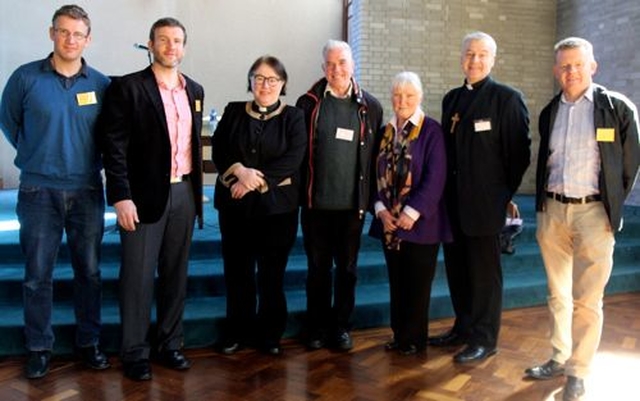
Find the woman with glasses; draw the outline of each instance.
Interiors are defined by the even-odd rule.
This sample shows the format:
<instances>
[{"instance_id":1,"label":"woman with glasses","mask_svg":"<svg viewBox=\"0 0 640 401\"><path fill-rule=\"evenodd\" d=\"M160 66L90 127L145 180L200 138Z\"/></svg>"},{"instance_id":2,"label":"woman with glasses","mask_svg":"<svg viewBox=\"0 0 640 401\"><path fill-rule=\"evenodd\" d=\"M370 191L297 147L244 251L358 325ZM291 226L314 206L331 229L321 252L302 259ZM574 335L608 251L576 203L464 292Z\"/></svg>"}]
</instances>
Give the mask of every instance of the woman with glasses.
<instances>
[{"instance_id":1,"label":"woman with glasses","mask_svg":"<svg viewBox=\"0 0 640 401\"><path fill-rule=\"evenodd\" d=\"M426 348L429 304L432 282L436 266L439 243L451 240L451 233L442 196L446 177L446 156L442 129L436 121L426 116L420 107L423 96L422 84L417 74L410 72L401 72L392 80L391 93L394 115L385 128L376 162L377 193L374 198L375 217L370 230L371 235L381 239L388 271L390 292L390 318L394 339L385 345L387 350L395 350L404 355L414 354Z\"/></svg>"},{"instance_id":2,"label":"woman with glasses","mask_svg":"<svg viewBox=\"0 0 640 401\"><path fill-rule=\"evenodd\" d=\"M283 64L274 56L262 56L255 61L248 71L248 89L254 96L250 101L228 103L214 134L212 144L212 157L219 173L215 188L214 205L218 211L225 281L227 292L227 315L225 331L218 347L223 354L232 354L247 346L255 346L266 354L277 355L282 353L280 341L286 327L287 309L283 280L288 257L296 237L298 222L299 169L306 146L306 136L302 111L283 102L279 97L286 94L287 74Z\"/></svg>"}]
</instances>

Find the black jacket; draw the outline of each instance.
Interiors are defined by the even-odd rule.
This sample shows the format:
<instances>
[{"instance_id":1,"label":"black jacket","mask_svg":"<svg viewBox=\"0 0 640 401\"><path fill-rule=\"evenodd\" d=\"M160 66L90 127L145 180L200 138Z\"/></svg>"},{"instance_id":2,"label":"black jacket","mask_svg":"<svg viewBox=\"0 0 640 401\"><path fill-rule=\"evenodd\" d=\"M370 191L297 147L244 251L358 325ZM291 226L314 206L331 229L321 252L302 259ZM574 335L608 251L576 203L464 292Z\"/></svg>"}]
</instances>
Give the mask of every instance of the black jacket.
<instances>
[{"instance_id":1,"label":"black jacket","mask_svg":"<svg viewBox=\"0 0 640 401\"><path fill-rule=\"evenodd\" d=\"M283 105L262 122L255 113L249 114L251 102L232 102L227 105L214 134L212 142L212 158L219 173L215 190L214 205L219 211L229 210L247 217L262 216L289 212L297 210L300 182L299 173L306 146L306 139L303 113L295 107ZM223 177L229 168L237 163L259 170L263 173L268 188L264 192L254 191L245 195L242 199L232 199L229 186L223 184ZM260 131L251 130L251 124Z\"/></svg>"},{"instance_id":2,"label":"black jacket","mask_svg":"<svg viewBox=\"0 0 640 401\"><path fill-rule=\"evenodd\" d=\"M160 218L165 208L169 194L171 166L171 146L163 103L153 70L149 67L144 70L114 79L107 90L98 125L99 138L107 181L107 200L110 205L122 200L129 199L135 203L140 221L144 223L154 223ZM186 82L186 90L191 108L192 118L191 146L192 150L192 170L190 177L193 189L199 226L202 227L202 159L200 141L204 92L202 86L184 75Z\"/></svg>"},{"instance_id":3,"label":"black jacket","mask_svg":"<svg viewBox=\"0 0 640 401\"><path fill-rule=\"evenodd\" d=\"M477 89L472 101L462 110L458 109L459 97L467 90L464 86L456 88L447 93L442 102L442 124L447 150L448 172L445 194L453 222L457 223L464 233L469 236L498 235L505 223L506 206L520 185L523 176L530 163L529 114L521 94L513 88L499 83L488 77ZM452 133L453 122L456 118L456 112L459 118Z\"/></svg>"},{"instance_id":4,"label":"black jacket","mask_svg":"<svg viewBox=\"0 0 640 401\"><path fill-rule=\"evenodd\" d=\"M598 141L601 164L599 179L599 189L611 226L614 231L622 229L622 211L625 199L630 192L638 174L638 167L640 163L640 151L637 110L631 101L624 96L616 92L610 91L599 85L594 85L594 128L613 128L615 132L613 142ZM549 142L561 97L558 93L542 111L539 118L540 143L537 166L536 181L536 210L540 212L544 211L548 176L547 167L549 152Z\"/></svg>"},{"instance_id":5,"label":"black jacket","mask_svg":"<svg viewBox=\"0 0 640 401\"><path fill-rule=\"evenodd\" d=\"M359 87L356 82L352 80L353 88L352 99L359 104L358 115L360 122L358 160L358 172L360 179L357 194L358 210L362 218L371 205L371 197L376 188L375 177L375 163L371 162L375 154L375 148L379 144L380 130L382 123L382 108L378 100L370 94ZM314 173L314 147L317 122L320 106L324 98L327 85L327 78L322 78L312 86L310 90L297 100L296 106L303 110L305 117L305 124L307 129L308 143L307 151L302 167L302 180L304 188L301 198L301 206L313 209Z\"/></svg>"}]
</instances>

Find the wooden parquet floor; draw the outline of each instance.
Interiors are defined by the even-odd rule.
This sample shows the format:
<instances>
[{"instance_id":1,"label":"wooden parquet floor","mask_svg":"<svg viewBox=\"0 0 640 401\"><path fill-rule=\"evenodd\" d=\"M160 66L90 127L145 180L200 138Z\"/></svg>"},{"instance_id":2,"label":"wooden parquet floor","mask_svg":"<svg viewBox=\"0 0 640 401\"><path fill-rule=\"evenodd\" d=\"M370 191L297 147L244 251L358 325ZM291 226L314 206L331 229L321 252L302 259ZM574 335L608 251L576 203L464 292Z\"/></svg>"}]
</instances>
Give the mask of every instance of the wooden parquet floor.
<instances>
[{"instance_id":1,"label":"wooden parquet floor","mask_svg":"<svg viewBox=\"0 0 640 401\"><path fill-rule=\"evenodd\" d=\"M384 351L383 345L390 337L390 329L375 329L354 332L355 348L346 355L325 350L309 352L293 340L285 342L285 356L273 358L248 350L233 356L222 356L208 349L190 350L186 352L195 364L188 372L175 372L154 364L152 382L138 383L123 378L117 358L113 357L114 368L101 372L89 371L73 360L56 357L52 360L52 370L45 378L33 381L25 380L22 375L23 358L17 357L0 361L0 400L44 400L51 401L74 400L110 401L119 400L172 400L274 401L278 400L367 401L415 400L424 401L542 401L561 400L562 378L544 382L523 381L523 370L531 364L547 360L549 353L547 337L548 317L546 307L535 307L504 312L499 354L475 366L460 366L452 363L451 357L455 349L428 348L427 354L407 357ZM586 381L587 394L584 401L640 401L640 292L606 297L605 302L605 330L592 375ZM433 334L449 327L451 318L432 322L430 329Z\"/></svg>"}]
</instances>

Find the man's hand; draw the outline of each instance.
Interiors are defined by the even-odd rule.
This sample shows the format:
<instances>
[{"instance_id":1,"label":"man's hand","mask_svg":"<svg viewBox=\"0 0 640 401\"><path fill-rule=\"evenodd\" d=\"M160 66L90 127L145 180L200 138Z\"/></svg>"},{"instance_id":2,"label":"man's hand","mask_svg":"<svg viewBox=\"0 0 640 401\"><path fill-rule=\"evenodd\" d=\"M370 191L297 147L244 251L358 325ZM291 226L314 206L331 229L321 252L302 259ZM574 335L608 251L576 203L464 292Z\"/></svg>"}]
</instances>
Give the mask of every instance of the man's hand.
<instances>
[{"instance_id":1,"label":"man's hand","mask_svg":"<svg viewBox=\"0 0 640 401\"><path fill-rule=\"evenodd\" d=\"M135 231L136 227L136 223L139 223L139 221L136 207L132 200L128 199L114 203L114 207L116 211L117 219L118 224L126 231Z\"/></svg>"}]
</instances>

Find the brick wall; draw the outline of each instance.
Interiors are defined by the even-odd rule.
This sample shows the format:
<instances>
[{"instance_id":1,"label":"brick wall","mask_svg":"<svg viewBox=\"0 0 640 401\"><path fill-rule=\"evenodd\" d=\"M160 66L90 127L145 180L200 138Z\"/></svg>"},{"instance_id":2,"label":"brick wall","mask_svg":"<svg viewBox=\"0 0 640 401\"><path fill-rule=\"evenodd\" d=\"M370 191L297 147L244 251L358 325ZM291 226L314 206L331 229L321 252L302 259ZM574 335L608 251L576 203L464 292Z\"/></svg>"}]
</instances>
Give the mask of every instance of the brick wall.
<instances>
[{"instance_id":1,"label":"brick wall","mask_svg":"<svg viewBox=\"0 0 640 401\"><path fill-rule=\"evenodd\" d=\"M595 56L598 63L598 70L593 80L613 90L621 92L628 96L636 105L640 105L640 54L638 42L640 35L640 3L636 0L613 0L605 1L583 0L558 0L558 40L567 36L581 36L593 43ZM637 183L634 191L626 202L629 204L640 205L640 183Z\"/></svg>"},{"instance_id":2,"label":"brick wall","mask_svg":"<svg viewBox=\"0 0 640 401\"><path fill-rule=\"evenodd\" d=\"M554 93L554 85L551 69L553 61L552 47L555 42L556 0L508 0L484 1L470 0L458 1L436 0L354 0L349 29L349 41L353 47L358 79L363 86L379 98L385 108L385 119L391 115L389 87L392 76L403 70L410 70L419 74L423 82L425 93L423 107L427 113L439 120L441 112L441 99L448 90L461 84L463 80L460 64L461 40L469 32L479 30L489 33L497 40L498 54L493 73L494 78L517 88L524 93L531 116L531 128L533 143L532 160L535 160L537 149L537 121L539 112ZM535 168L530 166L521 188L522 193L533 193Z\"/></svg>"},{"instance_id":3,"label":"brick wall","mask_svg":"<svg viewBox=\"0 0 640 401\"><path fill-rule=\"evenodd\" d=\"M640 38L640 3L636 0L611 0L607 1L581 0L558 0L558 24L557 28L558 40L567 36L579 36L588 40L593 44L595 56L599 66L594 81L625 94L634 101L636 105L640 104L640 54L638 42Z\"/></svg>"}]
</instances>

